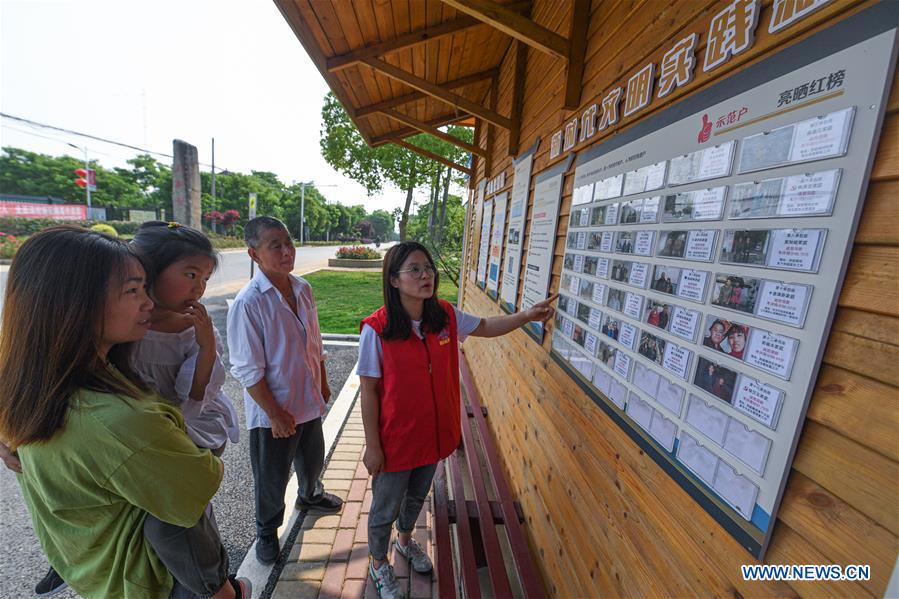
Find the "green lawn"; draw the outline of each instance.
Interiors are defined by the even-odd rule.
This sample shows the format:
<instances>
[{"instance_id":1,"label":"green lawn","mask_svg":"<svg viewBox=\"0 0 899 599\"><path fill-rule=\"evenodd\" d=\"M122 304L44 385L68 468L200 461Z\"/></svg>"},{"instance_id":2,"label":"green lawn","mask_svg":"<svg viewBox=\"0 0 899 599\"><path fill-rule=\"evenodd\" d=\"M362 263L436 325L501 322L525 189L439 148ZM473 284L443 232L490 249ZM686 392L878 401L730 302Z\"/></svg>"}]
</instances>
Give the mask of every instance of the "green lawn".
<instances>
[{"instance_id":1,"label":"green lawn","mask_svg":"<svg viewBox=\"0 0 899 599\"><path fill-rule=\"evenodd\" d=\"M323 333L337 333L358 334L360 321L382 305L383 301L380 272L353 272L324 270L312 273L304 277L311 284L316 302L320 326ZM440 284L439 297L455 304L458 288L444 277Z\"/></svg>"}]
</instances>

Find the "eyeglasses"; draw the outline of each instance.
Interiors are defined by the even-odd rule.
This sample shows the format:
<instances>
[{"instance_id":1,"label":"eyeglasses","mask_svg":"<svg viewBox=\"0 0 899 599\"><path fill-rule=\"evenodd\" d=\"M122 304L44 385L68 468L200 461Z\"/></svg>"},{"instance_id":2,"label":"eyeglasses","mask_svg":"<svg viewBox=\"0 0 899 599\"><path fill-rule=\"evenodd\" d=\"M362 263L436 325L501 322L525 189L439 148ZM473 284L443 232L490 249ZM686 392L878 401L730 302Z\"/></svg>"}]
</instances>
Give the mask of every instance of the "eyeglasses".
<instances>
[{"instance_id":1,"label":"eyeglasses","mask_svg":"<svg viewBox=\"0 0 899 599\"><path fill-rule=\"evenodd\" d=\"M419 279L423 278L426 273L431 277L435 276L436 272L432 266L428 265L421 267L415 265L407 269L398 270L397 272L400 273L409 272L414 279Z\"/></svg>"}]
</instances>

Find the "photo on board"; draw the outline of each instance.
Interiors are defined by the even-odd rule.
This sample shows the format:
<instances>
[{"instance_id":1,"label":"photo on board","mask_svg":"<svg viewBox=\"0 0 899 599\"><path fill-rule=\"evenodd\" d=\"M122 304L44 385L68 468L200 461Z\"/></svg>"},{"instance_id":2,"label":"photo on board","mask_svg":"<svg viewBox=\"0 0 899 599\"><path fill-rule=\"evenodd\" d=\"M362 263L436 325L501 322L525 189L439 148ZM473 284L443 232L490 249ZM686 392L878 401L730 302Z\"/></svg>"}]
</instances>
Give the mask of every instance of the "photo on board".
<instances>
[{"instance_id":1,"label":"photo on board","mask_svg":"<svg viewBox=\"0 0 899 599\"><path fill-rule=\"evenodd\" d=\"M600 362L602 362L607 368L612 369L614 366L615 359L618 349L615 347L605 342L600 342L597 356Z\"/></svg>"},{"instance_id":2,"label":"photo on board","mask_svg":"<svg viewBox=\"0 0 899 599\"><path fill-rule=\"evenodd\" d=\"M659 236L656 255L662 257L683 258L686 250L687 240L689 231L662 231Z\"/></svg>"},{"instance_id":3,"label":"photo on board","mask_svg":"<svg viewBox=\"0 0 899 599\"><path fill-rule=\"evenodd\" d=\"M739 360L743 360L750 329L747 325L738 323L709 314L706 318L702 345Z\"/></svg>"},{"instance_id":4,"label":"photo on board","mask_svg":"<svg viewBox=\"0 0 899 599\"><path fill-rule=\"evenodd\" d=\"M616 246L616 252L626 254L634 254L634 239L635 233L631 231L622 231L617 233Z\"/></svg>"},{"instance_id":5,"label":"photo on board","mask_svg":"<svg viewBox=\"0 0 899 599\"><path fill-rule=\"evenodd\" d=\"M605 206L596 206L591 209L590 224L592 226L597 226L605 224L605 220L607 207Z\"/></svg>"},{"instance_id":6,"label":"photo on board","mask_svg":"<svg viewBox=\"0 0 899 599\"><path fill-rule=\"evenodd\" d=\"M667 330L671 315L671 308L668 304L648 299L645 308L644 306L643 322L663 330Z\"/></svg>"},{"instance_id":7,"label":"photo on board","mask_svg":"<svg viewBox=\"0 0 899 599\"><path fill-rule=\"evenodd\" d=\"M608 297L606 304L610 309L620 312L622 312L626 297L626 292L619 289L609 288Z\"/></svg>"},{"instance_id":8,"label":"photo on board","mask_svg":"<svg viewBox=\"0 0 899 599\"><path fill-rule=\"evenodd\" d=\"M720 257L721 262L760 266L765 266L767 258L770 230L725 230Z\"/></svg>"},{"instance_id":9,"label":"photo on board","mask_svg":"<svg viewBox=\"0 0 899 599\"><path fill-rule=\"evenodd\" d=\"M633 267L633 261L613 260L612 264L611 279L615 281L628 283L631 270Z\"/></svg>"},{"instance_id":10,"label":"photo on board","mask_svg":"<svg viewBox=\"0 0 899 599\"><path fill-rule=\"evenodd\" d=\"M640 222L640 217L644 200L640 199L622 202L619 207L619 220L620 224L634 224Z\"/></svg>"},{"instance_id":11,"label":"photo on board","mask_svg":"<svg viewBox=\"0 0 899 599\"><path fill-rule=\"evenodd\" d=\"M675 267L660 265L654 266L654 272L651 285L652 289L659 292L673 295L677 293L677 288L680 282L682 269Z\"/></svg>"},{"instance_id":12,"label":"photo on board","mask_svg":"<svg viewBox=\"0 0 899 599\"><path fill-rule=\"evenodd\" d=\"M666 342L661 338L644 331L641 334L638 353L651 361L661 365L664 358Z\"/></svg>"},{"instance_id":13,"label":"photo on board","mask_svg":"<svg viewBox=\"0 0 899 599\"><path fill-rule=\"evenodd\" d=\"M577 308L577 313L576 315L577 319L584 323L588 323L591 309L589 305L583 304L579 304Z\"/></svg>"},{"instance_id":14,"label":"photo on board","mask_svg":"<svg viewBox=\"0 0 899 599\"><path fill-rule=\"evenodd\" d=\"M737 372L707 359L699 355L697 367L693 382L697 386L711 394L728 403L732 403L733 395L736 388Z\"/></svg>"},{"instance_id":15,"label":"photo on board","mask_svg":"<svg viewBox=\"0 0 899 599\"><path fill-rule=\"evenodd\" d=\"M772 217L777 216L783 184L783 178L765 180L760 182L750 182L734 185L731 193L729 219L742 219Z\"/></svg>"},{"instance_id":16,"label":"photo on board","mask_svg":"<svg viewBox=\"0 0 899 599\"><path fill-rule=\"evenodd\" d=\"M710 303L717 306L752 314L754 313L756 301L761 283L759 279L718 273L716 277L711 296Z\"/></svg>"},{"instance_id":17,"label":"photo on board","mask_svg":"<svg viewBox=\"0 0 899 599\"><path fill-rule=\"evenodd\" d=\"M621 327L621 321L608 315L605 315L602 322L601 333L607 337L617 341L618 339Z\"/></svg>"}]
</instances>

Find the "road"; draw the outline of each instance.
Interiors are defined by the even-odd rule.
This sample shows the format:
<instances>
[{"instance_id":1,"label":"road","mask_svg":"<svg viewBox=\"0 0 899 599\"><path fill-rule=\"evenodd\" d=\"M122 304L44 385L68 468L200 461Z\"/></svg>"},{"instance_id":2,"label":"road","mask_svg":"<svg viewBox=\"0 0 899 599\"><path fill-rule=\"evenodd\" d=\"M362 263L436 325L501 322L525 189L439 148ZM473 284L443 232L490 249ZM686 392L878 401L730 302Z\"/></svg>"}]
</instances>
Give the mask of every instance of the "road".
<instances>
[{"instance_id":1,"label":"road","mask_svg":"<svg viewBox=\"0 0 899 599\"><path fill-rule=\"evenodd\" d=\"M245 250L222 250L220 266L213 275L207 287L206 297L237 292L250 277L250 259ZM294 273L303 273L326 267L328 258L334 257L336 246L328 246L314 247L309 246L297 248L296 268ZM9 266L0 265L0 298L4 297ZM0 302L0 313L2 313L2 302ZM382 249L389 246L383 244Z\"/></svg>"}]
</instances>

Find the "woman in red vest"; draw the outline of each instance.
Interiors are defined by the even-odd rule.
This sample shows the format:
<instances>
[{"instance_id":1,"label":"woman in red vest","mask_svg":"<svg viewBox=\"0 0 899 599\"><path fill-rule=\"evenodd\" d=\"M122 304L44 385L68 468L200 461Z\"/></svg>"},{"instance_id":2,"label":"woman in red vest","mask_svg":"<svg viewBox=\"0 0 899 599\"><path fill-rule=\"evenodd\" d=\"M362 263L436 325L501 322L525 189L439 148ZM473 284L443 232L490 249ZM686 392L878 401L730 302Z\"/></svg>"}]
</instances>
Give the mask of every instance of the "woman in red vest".
<instances>
[{"instance_id":1,"label":"woman in red vest","mask_svg":"<svg viewBox=\"0 0 899 599\"><path fill-rule=\"evenodd\" d=\"M507 316L480 318L461 311L437 297L439 278L433 260L425 247L416 242L403 242L388 250L383 263L383 289L385 305L362 321L357 374L361 377L362 412L366 441L364 463L372 478L373 499L368 522L368 540L371 557L370 574L380 597L390 599L404 596L386 559L392 525L396 522L398 534L395 550L408 560L415 572L426 573L432 569L431 560L411 535L439 461L447 456L458 446L460 438L460 400L458 344L468 336L495 337L506 334L531 321L545 322L553 316L553 296L525 311Z\"/></svg>"}]
</instances>

